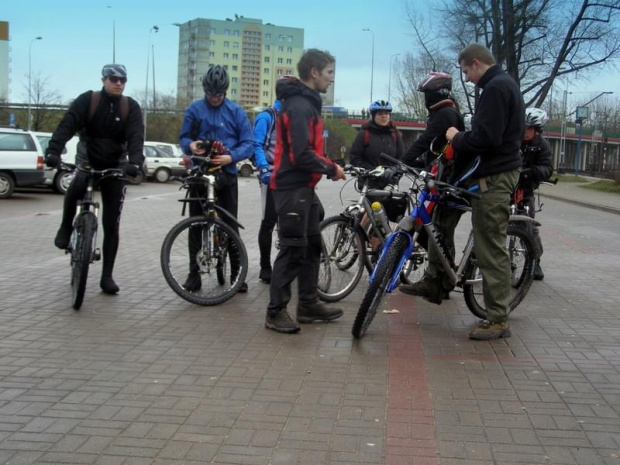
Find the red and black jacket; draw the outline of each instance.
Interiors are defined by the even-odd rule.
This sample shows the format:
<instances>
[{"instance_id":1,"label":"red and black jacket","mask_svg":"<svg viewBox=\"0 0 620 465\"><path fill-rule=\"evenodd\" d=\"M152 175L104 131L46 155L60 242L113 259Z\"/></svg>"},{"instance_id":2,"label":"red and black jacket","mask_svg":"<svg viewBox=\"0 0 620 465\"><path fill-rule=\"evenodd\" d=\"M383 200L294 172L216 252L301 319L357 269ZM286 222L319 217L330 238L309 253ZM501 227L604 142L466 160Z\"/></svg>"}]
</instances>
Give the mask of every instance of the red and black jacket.
<instances>
[{"instance_id":1,"label":"red and black jacket","mask_svg":"<svg viewBox=\"0 0 620 465\"><path fill-rule=\"evenodd\" d=\"M329 176L335 175L334 162L327 158L324 153L323 127L321 115L321 98L318 92L310 88L297 79L292 78L279 81L276 87L276 96L283 103L276 122L276 145L274 157L274 169L270 184L271 190L288 190L306 186L313 187L318 183L324 173Z\"/></svg>"}]
</instances>

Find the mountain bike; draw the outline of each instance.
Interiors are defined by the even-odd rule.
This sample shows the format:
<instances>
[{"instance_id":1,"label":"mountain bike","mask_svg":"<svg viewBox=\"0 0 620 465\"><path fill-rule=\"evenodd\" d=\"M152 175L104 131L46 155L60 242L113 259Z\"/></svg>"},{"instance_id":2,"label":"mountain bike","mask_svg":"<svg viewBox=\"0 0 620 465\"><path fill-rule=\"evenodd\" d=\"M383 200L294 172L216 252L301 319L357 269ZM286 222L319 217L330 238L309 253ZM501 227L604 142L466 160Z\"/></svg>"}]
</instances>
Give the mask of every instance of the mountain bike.
<instances>
[{"instance_id":1,"label":"mountain bike","mask_svg":"<svg viewBox=\"0 0 620 465\"><path fill-rule=\"evenodd\" d=\"M387 220L395 220L409 209L407 193L394 190L398 187L381 181L385 169L381 166L372 170L346 165L343 170L355 180L355 189L360 194L359 198L346 207L341 214L324 219L321 223L322 249L318 288L318 295L321 300L328 302L338 301L348 296L355 288L359 282L365 269L371 273L391 228ZM426 251L419 246L408 259L401 275L401 282L408 283L422 278L426 266ZM386 216L377 212L386 211Z\"/></svg>"},{"instance_id":2,"label":"mountain bike","mask_svg":"<svg viewBox=\"0 0 620 465\"><path fill-rule=\"evenodd\" d=\"M100 182L104 179L112 177L124 178L124 171L120 169L95 170L88 164L78 166L61 164L60 170L69 171L75 170L88 174L87 186L84 196L77 204L77 212L73 224L73 230L69 245L66 251L71 257L72 307L78 311L81 307L85 293L90 263L100 260L101 254L96 245L98 226L99 203L95 201L94 196L95 182Z\"/></svg>"},{"instance_id":3,"label":"mountain bike","mask_svg":"<svg viewBox=\"0 0 620 465\"><path fill-rule=\"evenodd\" d=\"M374 318L381 301L385 293L391 293L398 285L399 275L407 259L417 246L416 242L420 234L420 223L428 235L428 247L433 247L438 252L443 270L449 282L462 289L467 307L475 316L486 320L486 311L482 291L482 277L475 258L473 231L471 231L460 261L457 266L445 250L442 240L434 225L425 205L429 201L441 204L443 208L455 208L465 211L471 211L468 199L478 197L477 186L465 189L447 183L436 181L433 174L411 168L387 156L383 157L397 162L405 175L412 181L409 194L415 206L409 215L400 221L396 230L387 239L380 257L369 279L369 285L357 313L352 330L354 338L360 338L365 334ZM509 310L514 310L526 295L532 283L534 265L537 255L532 238L521 224L527 222L535 222L532 218L516 215L510 217L507 229L507 245L511 266L511 292Z\"/></svg>"},{"instance_id":4,"label":"mountain bike","mask_svg":"<svg viewBox=\"0 0 620 465\"><path fill-rule=\"evenodd\" d=\"M245 281L248 269L248 258L245 246L237 232L221 218L226 218L240 228L244 228L230 212L218 205L216 190L219 181L218 172L220 168L210 165L210 157L192 156L191 159L195 165L186 177L178 180L183 183L179 189L186 189L188 195L180 202L200 202L204 213L199 216L192 216L181 221L168 232L163 242L160 257L161 266L166 282L182 298L197 305L212 306L225 302L234 296ZM199 272L201 285L197 290L189 290L184 287L184 282L190 268ZM204 195L193 197L188 196L191 192L202 191Z\"/></svg>"}]
</instances>

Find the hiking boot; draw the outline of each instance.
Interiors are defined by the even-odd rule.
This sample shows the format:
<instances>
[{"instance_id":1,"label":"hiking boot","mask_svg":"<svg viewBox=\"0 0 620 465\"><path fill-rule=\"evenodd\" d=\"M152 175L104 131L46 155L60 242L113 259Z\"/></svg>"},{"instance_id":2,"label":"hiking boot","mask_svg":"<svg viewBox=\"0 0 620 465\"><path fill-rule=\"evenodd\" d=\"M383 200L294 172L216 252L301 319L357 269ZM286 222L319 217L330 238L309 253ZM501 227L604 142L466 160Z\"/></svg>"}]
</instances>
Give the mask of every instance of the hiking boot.
<instances>
[{"instance_id":1,"label":"hiking boot","mask_svg":"<svg viewBox=\"0 0 620 465\"><path fill-rule=\"evenodd\" d=\"M271 314L267 311L265 323L265 328L270 329L277 332L284 333L294 333L299 332L300 328L296 321L291 318L286 309L282 309L277 314Z\"/></svg>"},{"instance_id":2,"label":"hiking boot","mask_svg":"<svg viewBox=\"0 0 620 465\"><path fill-rule=\"evenodd\" d=\"M192 292L197 291L201 289L201 278L199 272L195 271L190 271L183 286L187 291Z\"/></svg>"},{"instance_id":3,"label":"hiking boot","mask_svg":"<svg viewBox=\"0 0 620 465\"><path fill-rule=\"evenodd\" d=\"M328 308L320 302L316 301L312 303L299 303L297 307L297 321L300 323L311 323L315 321L321 321L325 322L334 320L340 318L343 314L343 310L339 308Z\"/></svg>"},{"instance_id":4,"label":"hiking boot","mask_svg":"<svg viewBox=\"0 0 620 465\"><path fill-rule=\"evenodd\" d=\"M118 293L120 289L111 276L102 276L100 282L100 286L103 292L107 294L113 294L111 295Z\"/></svg>"},{"instance_id":5,"label":"hiking boot","mask_svg":"<svg viewBox=\"0 0 620 465\"><path fill-rule=\"evenodd\" d=\"M535 266L533 275L533 279L535 280L539 280L539 281L544 279L544 273L540 266L540 260L537 260Z\"/></svg>"},{"instance_id":6,"label":"hiking boot","mask_svg":"<svg viewBox=\"0 0 620 465\"><path fill-rule=\"evenodd\" d=\"M259 280L263 282L269 284L271 281L272 273L272 269L271 267L267 267L265 268L261 268L259 275Z\"/></svg>"},{"instance_id":7,"label":"hiking boot","mask_svg":"<svg viewBox=\"0 0 620 465\"><path fill-rule=\"evenodd\" d=\"M54 243L57 248L65 250L69 247L72 231L72 227L67 227L61 226L59 229L55 238Z\"/></svg>"},{"instance_id":8,"label":"hiking boot","mask_svg":"<svg viewBox=\"0 0 620 465\"><path fill-rule=\"evenodd\" d=\"M485 320L469 333L469 338L475 340L492 340L500 338L506 338L511 336L510 326L507 322L496 323Z\"/></svg>"},{"instance_id":9,"label":"hiking boot","mask_svg":"<svg viewBox=\"0 0 620 465\"><path fill-rule=\"evenodd\" d=\"M421 280L411 284L403 285L399 286L399 290L405 294L423 297L431 303L441 304L447 293L449 299L449 292L443 288L442 282L442 278L436 278L425 275Z\"/></svg>"}]
</instances>

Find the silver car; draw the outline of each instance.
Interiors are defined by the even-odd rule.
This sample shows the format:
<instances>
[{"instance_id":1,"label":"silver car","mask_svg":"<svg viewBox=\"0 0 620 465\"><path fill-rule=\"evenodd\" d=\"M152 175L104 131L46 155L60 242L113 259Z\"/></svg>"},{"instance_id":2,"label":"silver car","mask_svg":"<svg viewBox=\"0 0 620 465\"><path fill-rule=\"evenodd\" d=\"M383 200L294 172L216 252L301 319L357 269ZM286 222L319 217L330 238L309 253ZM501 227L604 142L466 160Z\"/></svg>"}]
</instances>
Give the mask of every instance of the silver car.
<instances>
[{"instance_id":1,"label":"silver car","mask_svg":"<svg viewBox=\"0 0 620 465\"><path fill-rule=\"evenodd\" d=\"M151 145L144 145L144 154L146 159L148 171L147 178L152 179L157 182L164 183L168 181L171 176L184 177L187 173L187 168L182 157L177 157L162 149Z\"/></svg>"}]
</instances>

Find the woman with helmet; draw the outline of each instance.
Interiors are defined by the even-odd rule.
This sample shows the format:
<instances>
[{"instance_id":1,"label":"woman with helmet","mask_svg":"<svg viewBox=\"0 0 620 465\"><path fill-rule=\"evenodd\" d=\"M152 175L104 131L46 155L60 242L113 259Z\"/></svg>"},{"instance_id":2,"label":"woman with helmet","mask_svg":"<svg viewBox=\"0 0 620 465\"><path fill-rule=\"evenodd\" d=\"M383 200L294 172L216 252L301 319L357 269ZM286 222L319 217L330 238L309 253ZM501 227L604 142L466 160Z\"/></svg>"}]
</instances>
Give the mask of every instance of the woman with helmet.
<instances>
[{"instance_id":1,"label":"woman with helmet","mask_svg":"<svg viewBox=\"0 0 620 465\"><path fill-rule=\"evenodd\" d=\"M427 126L423 133L419 136L406 153L402 161L407 164L415 167L429 169L431 162L437 157L429 151L432 141L437 138L446 144L445 135L448 128L456 127L460 130L464 130L465 126L454 97L451 93L452 85L452 76L446 73L430 72L421 82L418 87L418 91L424 93L425 105L429 112L427 122ZM408 285L403 285L398 289L407 294L424 297L433 303L441 304L442 299L449 298L449 292L454 286L447 283L438 253L432 247L428 252L429 263L424 277L418 282ZM434 218L435 227L444 238L445 249L454 260L455 255L454 232L462 214L460 210L438 206ZM446 165L443 172L442 180L446 180L455 175L453 166ZM423 235L419 240L423 243L427 240Z\"/></svg>"},{"instance_id":2,"label":"woman with helmet","mask_svg":"<svg viewBox=\"0 0 620 465\"><path fill-rule=\"evenodd\" d=\"M384 153L398 159L402 158L404 151L404 147L401 134L391 120L391 113L393 108L390 102L383 100L378 100L371 103L369 109L370 121L364 123L355 138L350 151L350 161L352 165L362 167L366 169L371 169L386 163L380 159L380 154Z\"/></svg>"},{"instance_id":3,"label":"woman with helmet","mask_svg":"<svg viewBox=\"0 0 620 465\"><path fill-rule=\"evenodd\" d=\"M237 162L249 158L253 153L254 145L252 129L245 112L240 106L226 98L229 82L228 71L221 65L211 65L202 80L205 97L190 104L186 110L182 127L179 137L181 147L185 154L203 156L207 155L203 142L210 141L223 147L223 153L211 158L212 163L220 166L223 174L217 194L219 204L236 218L238 210ZM198 266L193 259L189 265L189 273L184 286L188 291L198 291L201 287L201 279ZM190 215L202 215L202 208L199 201L189 202ZM192 250L199 247L200 237L189 240L190 256L194 256ZM230 222L224 217L230 226L238 232L238 227L234 222ZM247 284L244 283L238 292L247 292ZM231 272L234 276L237 267L231 262Z\"/></svg>"},{"instance_id":4,"label":"woman with helmet","mask_svg":"<svg viewBox=\"0 0 620 465\"><path fill-rule=\"evenodd\" d=\"M543 128L548 119L547 113L543 110L538 108L527 108L525 112L525 130L521 149L523 156L523 168L520 174L519 187L524 190L524 197L523 202L529 207L528 212L531 217L535 217L535 207L534 190L544 181L548 179L553 174L552 154L550 146L546 139L542 136ZM540 257L536 262L534 272L534 280L544 280L544 274L540 266ZM543 249L538 230L535 226L534 231L535 242L539 250L539 256L542 255Z\"/></svg>"}]
</instances>

